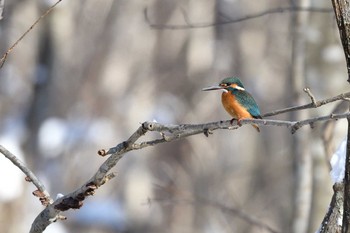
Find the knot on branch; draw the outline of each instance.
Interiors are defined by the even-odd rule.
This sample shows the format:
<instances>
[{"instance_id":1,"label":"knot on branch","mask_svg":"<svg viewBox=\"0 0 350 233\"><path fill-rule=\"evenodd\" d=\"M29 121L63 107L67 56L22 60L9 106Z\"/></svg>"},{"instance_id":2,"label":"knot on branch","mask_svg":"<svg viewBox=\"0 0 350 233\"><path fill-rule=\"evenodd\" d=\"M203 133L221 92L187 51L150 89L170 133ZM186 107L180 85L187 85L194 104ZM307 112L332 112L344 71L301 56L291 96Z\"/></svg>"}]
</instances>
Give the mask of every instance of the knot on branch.
<instances>
[{"instance_id":1,"label":"knot on branch","mask_svg":"<svg viewBox=\"0 0 350 233\"><path fill-rule=\"evenodd\" d=\"M46 196L43 192L39 190L36 190L32 192L33 195L39 198L39 202L40 201L42 205L47 206L49 205L50 201L50 197Z\"/></svg>"},{"instance_id":2,"label":"knot on branch","mask_svg":"<svg viewBox=\"0 0 350 233\"><path fill-rule=\"evenodd\" d=\"M205 132L203 132L206 137L209 137L210 134L213 134L212 130L207 128L206 127L203 131Z\"/></svg>"},{"instance_id":3,"label":"knot on branch","mask_svg":"<svg viewBox=\"0 0 350 233\"><path fill-rule=\"evenodd\" d=\"M154 130L155 124L155 122L145 122L142 124L142 128L146 130L150 130L150 131Z\"/></svg>"},{"instance_id":4,"label":"knot on branch","mask_svg":"<svg viewBox=\"0 0 350 233\"><path fill-rule=\"evenodd\" d=\"M300 122L298 122L294 124L291 129L291 133L294 134L302 125L301 126Z\"/></svg>"},{"instance_id":5,"label":"knot on branch","mask_svg":"<svg viewBox=\"0 0 350 233\"><path fill-rule=\"evenodd\" d=\"M335 183L333 186L334 193L335 192L343 192L344 190L344 184L342 183Z\"/></svg>"},{"instance_id":6,"label":"knot on branch","mask_svg":"<svg viewBox=\"0 0 350 233\"><path fill-rule=\"evenodd\" d=\"M67 220L67 217L62 215L58 215L56 219L59 220Z\"/></svg>"},{"instance_id":7,"label":"knot on branch","mask_svg":"<svg viewBox=\"0 0 350 233\"><path fill-rule=\"evenodd\" d=\"M313 106L314 108L318 107L318 105L316 99L312 93L309 87L305 87L303 90L310 98Z\"/></svg>"},{"instance_id":8,"label":"knot on branch","mask_svg":"<svg viewBox=\"0 0 350 233\"><path fill-rule=\"evenodd\" d=\"M86 185L87 189L84 194L84 196L87 196L94 195L96 189L98 188L96 184L92 182L91 182L87 184Z\"/></svg>"},{"instance_id":9,"label":"knot on branch","mask_svg":"<svg viewBox=\"0 0 350 233\"><path fill-rule=\"evenodd\" d=\"M123 143L122 141L123 147L124 149L130 147L131 144L133 144L129 141L124 141Z\"/></svg>"},{"instance_id":10,"label":"knot on branch","mask_svg":"<svg viewBox=\"0 0 350 233\"><path fill-rule=\"evenodd\" d=\"M79 195L76 198L70 197L63 199L59 204L55 205L55 209L62 211L65 211L71 209L79 209L83 204L82 200L79 200L81 197L80 198Z\"/></svg>"},{"instance_id":11,"label":"knot on branch","mask_svg":"<svg viewBox=\"0 0 350 233\"><path fill-rule=\"evenodd\" d=\"M107 151L105 149L101 149L98 151L98 155L102 156L106 156L107 155Z\"/></svg>"},{"instance_id":12,"label":"knot on branch","mask_svg":"<svg viewBox=\"0 0 350 233\"><path fill-rule=\"evenodd\" d=\"M55 205L55 209L62 211L65 211L71 209L78 209L83 206L83 199L84 201L86 197L94 194L97 187L93 182L91 182L85 185L87 189L82 192L78 194L74 197L70 197L64 198L63 199L59 204Z\"/></svg>"},{"instance_id":13,"label":"knot on branch","mask_svg":"<svg viewBox=\"0 0 350 233\"><path fill-rule=\"evenodd\" d=\"M116 174L115 173L111 173L109 174L108 174L105 176L104 177L99 185L99 186L103 185L110 180L116 176Z\"/></svg>"}]
</instances>

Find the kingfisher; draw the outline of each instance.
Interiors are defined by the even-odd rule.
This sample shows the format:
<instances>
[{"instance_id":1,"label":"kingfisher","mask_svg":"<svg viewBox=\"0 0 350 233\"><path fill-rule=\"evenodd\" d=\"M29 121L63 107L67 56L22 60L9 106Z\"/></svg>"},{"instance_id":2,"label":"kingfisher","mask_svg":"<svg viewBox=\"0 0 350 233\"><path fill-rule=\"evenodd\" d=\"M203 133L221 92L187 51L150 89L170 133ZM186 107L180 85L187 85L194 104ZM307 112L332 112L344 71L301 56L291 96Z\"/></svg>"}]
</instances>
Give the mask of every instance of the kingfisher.
<instances>
[{"instance_id":1,"label":"kingfisher","mask_svg":"<svg viewBox=\"0 0 350 233\"><path fill-rule=\"evenodd\" d=\"M241 126L240 121L243 119L251 118L258 119L262 119L260 111L258 106L251 94L246 91L240 79L236 77L229 77L222 80L219 85L207 87L202 89L202 91L221 90L223 91L221 98L222 103L225 109L233 118L231 121L231 125L235 119L237 120L237 124ZM260 131L258 125L254 124L252 125L259 133Z\"/></svg>"}]
</instances>

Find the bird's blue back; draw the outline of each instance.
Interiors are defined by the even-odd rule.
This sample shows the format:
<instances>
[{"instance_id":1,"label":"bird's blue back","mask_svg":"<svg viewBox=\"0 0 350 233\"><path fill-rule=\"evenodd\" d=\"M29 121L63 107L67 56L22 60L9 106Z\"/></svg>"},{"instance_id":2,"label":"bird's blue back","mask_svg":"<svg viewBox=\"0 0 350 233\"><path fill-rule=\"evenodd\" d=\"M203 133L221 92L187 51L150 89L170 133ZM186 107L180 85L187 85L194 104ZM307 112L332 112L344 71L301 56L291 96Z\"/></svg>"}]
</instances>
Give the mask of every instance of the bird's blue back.
<instances>
[{"instance_id":1,"label":"bird's blue back","mask_svg":"<svg viewBox=\"0 0 350 233\"><path fill-rule=\"evenodd\" d=\"M261 114L258 106L253 97L247 91L234 89L235 88L229 88L229 89L239 103L240 104L247 109L248 112L255 118L261 118Z\"/></svg>"}]
</instances>

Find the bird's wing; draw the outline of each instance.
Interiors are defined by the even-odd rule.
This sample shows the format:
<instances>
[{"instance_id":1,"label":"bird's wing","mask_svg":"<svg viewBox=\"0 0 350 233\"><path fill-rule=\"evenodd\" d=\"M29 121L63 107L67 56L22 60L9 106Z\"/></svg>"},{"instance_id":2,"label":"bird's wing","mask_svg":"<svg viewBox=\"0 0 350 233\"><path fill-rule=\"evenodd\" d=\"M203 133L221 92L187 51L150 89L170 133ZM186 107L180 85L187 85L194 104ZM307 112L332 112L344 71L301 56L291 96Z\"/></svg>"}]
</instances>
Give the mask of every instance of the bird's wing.
<instances>
[{"instance_id":1,"label":"bird's wing","mask_svg":"<svg viewBox=\"0 0 350 233\"><path fill-rule=\"evenodd\" d=\"M261 114L258 106L254 99L248 92L244 91L239 91L236 96L237 101L242 105L244 105L247 109L248 112L255 118L261 118Z\"/></svg>"}]
</instances>

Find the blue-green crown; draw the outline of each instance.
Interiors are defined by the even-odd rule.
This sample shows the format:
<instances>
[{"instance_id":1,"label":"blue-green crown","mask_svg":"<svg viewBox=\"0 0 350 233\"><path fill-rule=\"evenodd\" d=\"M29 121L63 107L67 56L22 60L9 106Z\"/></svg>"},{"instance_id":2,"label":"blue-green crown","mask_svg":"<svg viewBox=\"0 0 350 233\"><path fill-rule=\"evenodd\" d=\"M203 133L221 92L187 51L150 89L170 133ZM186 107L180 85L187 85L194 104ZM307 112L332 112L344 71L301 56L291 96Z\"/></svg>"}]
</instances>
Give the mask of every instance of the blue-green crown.
<instances>
[{"instance_id":1,"label":"blue-green crown","mask_svg":"<svg viewBox=\"0 0 350 233\"><path fill-rule=\"evenodd\" d=\"M232 84L236 84L240 87L244 88L244 87L240 79L236 77L229 77L224 79L219 83L222 84L227 84L225 85L230 86Z\"/></svg>"}]
</instances>

